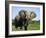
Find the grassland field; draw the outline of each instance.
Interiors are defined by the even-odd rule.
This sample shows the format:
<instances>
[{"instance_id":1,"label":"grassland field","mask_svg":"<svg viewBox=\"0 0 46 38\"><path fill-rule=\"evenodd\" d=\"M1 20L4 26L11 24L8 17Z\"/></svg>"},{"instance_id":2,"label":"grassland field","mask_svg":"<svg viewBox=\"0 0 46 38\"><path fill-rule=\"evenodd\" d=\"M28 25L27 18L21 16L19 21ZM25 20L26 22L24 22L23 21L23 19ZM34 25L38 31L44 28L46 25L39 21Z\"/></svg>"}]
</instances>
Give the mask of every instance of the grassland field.
<instances>
[{"instance_id":1,"label":"grassland field","mask_svg":"<svg viewBox=\"0 0 46 38\"><path fill-rule=\"evenodd\" d=\"M28 28L27 26L27 30L40 30L40 21L32 21L32 23L29 23ZM12 24L12 31L24 31L24 27L22 30L18 29L20 28L16 29L14 24Z\"/></svg>"}]
</instances>

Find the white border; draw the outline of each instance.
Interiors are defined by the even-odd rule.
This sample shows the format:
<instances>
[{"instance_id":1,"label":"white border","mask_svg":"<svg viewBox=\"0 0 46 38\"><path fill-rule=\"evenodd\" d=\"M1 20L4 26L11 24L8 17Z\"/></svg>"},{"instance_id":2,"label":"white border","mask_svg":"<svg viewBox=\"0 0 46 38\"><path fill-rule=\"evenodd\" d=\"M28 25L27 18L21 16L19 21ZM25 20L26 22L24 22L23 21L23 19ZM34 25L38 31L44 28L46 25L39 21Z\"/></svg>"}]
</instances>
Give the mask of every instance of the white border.
<instances>
[{"instance_id":1,"label":"white border","mask_svg":"<svg viewBox=\"0 0 46 38\"><path fill-rule=\"evenodd\" d=\"M32 34L39 33L43 33L43 9L41 5L28 5L16 4L9 4L9 35L14 35L25 34ZM23 7L39 7L40 9L40 30L36 30L26 31L12 31L12 6L16 6Z\"/></svg>"}]
</instances>

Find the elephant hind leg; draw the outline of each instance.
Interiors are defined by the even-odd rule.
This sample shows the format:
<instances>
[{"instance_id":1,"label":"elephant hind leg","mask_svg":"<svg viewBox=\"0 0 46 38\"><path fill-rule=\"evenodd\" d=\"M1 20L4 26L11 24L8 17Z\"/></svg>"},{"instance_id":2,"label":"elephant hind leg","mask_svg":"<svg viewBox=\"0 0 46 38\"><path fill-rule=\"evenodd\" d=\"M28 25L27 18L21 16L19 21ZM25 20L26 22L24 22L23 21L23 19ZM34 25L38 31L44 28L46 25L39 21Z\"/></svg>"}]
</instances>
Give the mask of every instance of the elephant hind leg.
<instances>
[{"instance_id":1,"label":"elephant hind leg","mask_svg":"<svg viewBox=\"0 0 46 38\"><path fill-rule=\"evenodd\" d=\"M16 27L15 25L16 31L18 29L17 25Z\"/></svg>"},{"instance_id":2,"label":"elephant hind leg","mask_svg":"<svg viewBox=\"0 0 46 38\"><path fill-rule=\"evenodd\" d=\"M20 30L22 30L22 27L20 27Z\"/></svg>"}]
</instances>

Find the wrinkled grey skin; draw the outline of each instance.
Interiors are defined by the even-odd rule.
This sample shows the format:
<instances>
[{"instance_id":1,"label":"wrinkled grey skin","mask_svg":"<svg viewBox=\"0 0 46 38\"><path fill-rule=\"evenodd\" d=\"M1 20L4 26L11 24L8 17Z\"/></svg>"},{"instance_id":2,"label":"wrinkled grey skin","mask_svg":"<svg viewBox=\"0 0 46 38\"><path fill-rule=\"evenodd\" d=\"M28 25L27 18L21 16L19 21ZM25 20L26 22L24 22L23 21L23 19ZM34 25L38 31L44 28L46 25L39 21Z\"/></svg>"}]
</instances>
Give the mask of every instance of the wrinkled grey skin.
<instances>
[{"instance_id":1,"label":"wrinkled grey skin","mask_svg":"<svg viewBox=\"0 0 46 38\"><path fill-rule=\"evenodd\" d=\"M27 29L27 27L30 22L31 24L32 19L36 17L36 14L33 12L22 10L18 13L20 14L15 17L15 18L17 21L16 22L19 21L23 22L22 23L22 24L19 22L17 23L18 25L16 26L19 27L21 27L22 30L23 25L26 31ZM20 23L21 26L19 26L19 24L18 23ZM20 19L21 17L22 21Z\"/></svg>"},{"instance_id":2,"label":"wrinkled grey skin","mask_svg":"<svg viewBox=\"0 0 46 38\"><path fill-rule=\"evenodd\" d=\"M28 11L26 13L26 18L28 23L31 23L32 19L36 17L36 14L34 12Z\"/></svg>"}]
</instances>

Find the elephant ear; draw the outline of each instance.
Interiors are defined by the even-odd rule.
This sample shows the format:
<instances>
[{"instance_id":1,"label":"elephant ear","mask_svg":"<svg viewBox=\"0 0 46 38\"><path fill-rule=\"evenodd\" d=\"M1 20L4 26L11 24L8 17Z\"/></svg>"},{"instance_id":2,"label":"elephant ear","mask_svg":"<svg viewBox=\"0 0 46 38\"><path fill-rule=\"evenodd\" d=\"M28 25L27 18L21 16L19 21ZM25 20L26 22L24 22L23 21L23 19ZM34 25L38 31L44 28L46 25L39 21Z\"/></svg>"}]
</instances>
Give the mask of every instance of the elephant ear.
<instances>
[{"instance_id":1,"label":"elephant ear","mask_svg":"<svg viewBox=\"0 0 46 38\"><path fill-rule=\"evenodd\" d=\"M18 15L14 18L18 21L20 18L20 16Z\"/></svg>"},{"instance_id":2,"label":"elephant ear","mask_svg":"<svg viewBox=\"0 0 46 38\"><path fill-rule=\"evenodd\" d=\"M26 13L26 10L20 10L19 13L20 17L21 15L22 12Z\"/></svg>"},{"instance_id":3,"label":"elephant ear","mask_svg":"<svg viewBox=\"0 0 46 38\"><path fill-rule=\"evenodd\" d=\"M36 17L36 14L33 12L31 12L31 15L32 19Z\"/></svg>"}]
</instances>

